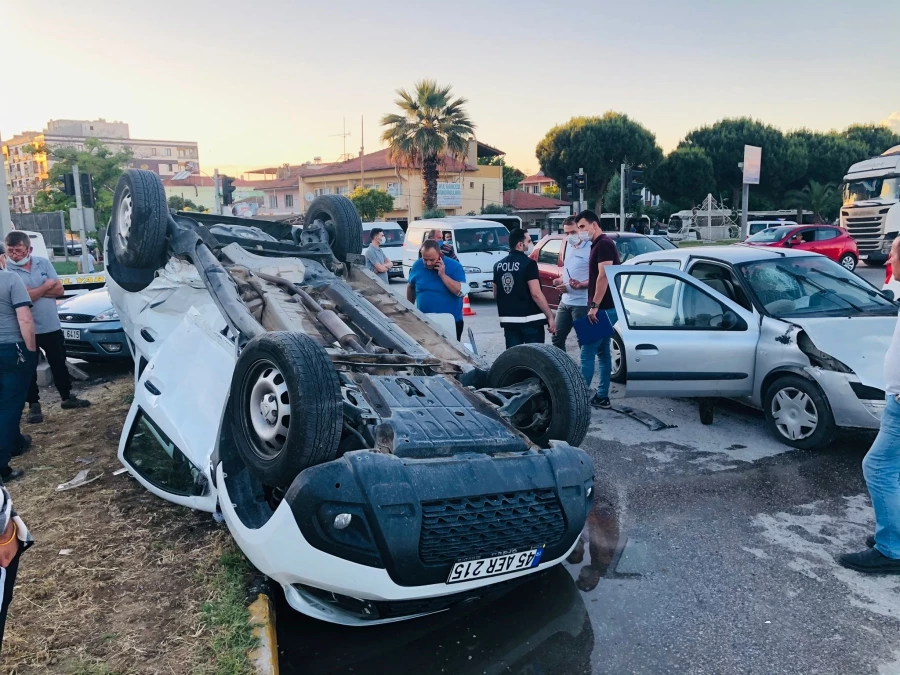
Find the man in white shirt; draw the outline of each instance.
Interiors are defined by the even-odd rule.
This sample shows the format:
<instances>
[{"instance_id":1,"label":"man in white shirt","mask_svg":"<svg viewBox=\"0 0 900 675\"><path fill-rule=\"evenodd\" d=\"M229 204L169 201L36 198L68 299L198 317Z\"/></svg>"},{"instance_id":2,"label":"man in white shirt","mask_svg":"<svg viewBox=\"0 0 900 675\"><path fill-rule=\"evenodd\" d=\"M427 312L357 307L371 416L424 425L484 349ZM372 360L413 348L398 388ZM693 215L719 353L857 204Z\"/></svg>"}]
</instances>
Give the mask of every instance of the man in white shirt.
<instances>
[{"instance_id":1,"label":"man in white shirt","mask_svg":"<svg viewBox=\"0 0 900 675\"><path fill-rule=\"evenodd\" d=\"M565 351L566 340L572 329L574 320L587 316L588 308L589 262L591 250L591 237L586 226L577 224L574 217L568 217L563 223L566 240L566 249L563 275L554 280L554 286L558 289L564 291L556 315L556 332L551 339L553 345Z\"/></svg>"},{"instance_id":2,"label":"man in white shirt","mask_svg":"<svg viewBox=\"0 0 900 675\"><path fill-rule=\"evenodd\" d=\"M882 414L879 434L863 460L862 469L871 498L875 515L875 534L866 539L867 549L859 552L839 555L838 562L843 566L863 573L900 574L900 401L900 321L897 322L891 344L885 357L884 370L886 394L886 405ZM900 236L894 240L888 262L895 280L900 280Z\"/></svg>"}]
</instances>

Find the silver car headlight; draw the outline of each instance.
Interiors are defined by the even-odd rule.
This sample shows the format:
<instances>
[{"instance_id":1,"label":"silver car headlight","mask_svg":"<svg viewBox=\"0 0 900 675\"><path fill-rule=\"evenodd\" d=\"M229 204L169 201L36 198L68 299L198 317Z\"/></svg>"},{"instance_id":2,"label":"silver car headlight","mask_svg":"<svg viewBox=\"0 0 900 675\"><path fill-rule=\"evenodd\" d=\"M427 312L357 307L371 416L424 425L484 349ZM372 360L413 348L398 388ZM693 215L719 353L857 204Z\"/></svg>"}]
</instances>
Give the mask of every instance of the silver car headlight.
<instances>
[{"instance_id":1,"label":"silver car headlight","mask_svg":"<svg viewBox=\"0 0 900 675\"><path fill-rule=\"evenodd\" d=\"M94 322L115 321L120 319L116 309L113 307L111 307L96 315L92 320Z\"/></svg>"},{"instance_id":2,"label":"silver car headlight","mask_svg":"<svg viewBox=\"0 0 900 675\"><path fill-rule=\"evenodd\" d=\"M480 273L483 271L479 268L475 267L464 267L464 272L469 273Z\"/></svg>"}]
</instances>

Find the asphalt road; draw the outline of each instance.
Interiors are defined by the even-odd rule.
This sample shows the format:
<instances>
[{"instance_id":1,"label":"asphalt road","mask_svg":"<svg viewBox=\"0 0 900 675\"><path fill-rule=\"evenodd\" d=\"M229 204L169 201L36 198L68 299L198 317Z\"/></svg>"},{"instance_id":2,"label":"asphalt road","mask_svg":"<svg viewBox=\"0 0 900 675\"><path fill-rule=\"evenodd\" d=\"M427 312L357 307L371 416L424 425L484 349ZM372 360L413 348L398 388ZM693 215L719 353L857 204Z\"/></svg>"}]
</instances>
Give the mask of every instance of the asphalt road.
<instances>
[{"instance_id":1,"label":"asphalt road","mask_svg":"<svg viewBox=\"0 0 900 675\"><path fill-rule=\"evenodd\" d=\"M511 673L534 674L629 673L900 674L900 577L866 577L837 566L834 555L861 548L874 520L859 465L872 436L843 436L830 448L814 452L793 450L769 437L760 413L727 402L717 410L714 425L701 426L696 404L688 400L630 399L628 403L676 427L654 432L635 420L612 411L593 410L589 435L582 447L593 456L598 474L597 497L580 545L565 566L550 571L492 604L471 606L466 611L380 627L350 630L309 620L280 606L278 628L283 673ZM503 349L494 303L486 298L472 303L477 316L468 318L480 351L490 359ZM861 269L862 274L880 288L884 269Z\"/></svg>"}]
</instances>

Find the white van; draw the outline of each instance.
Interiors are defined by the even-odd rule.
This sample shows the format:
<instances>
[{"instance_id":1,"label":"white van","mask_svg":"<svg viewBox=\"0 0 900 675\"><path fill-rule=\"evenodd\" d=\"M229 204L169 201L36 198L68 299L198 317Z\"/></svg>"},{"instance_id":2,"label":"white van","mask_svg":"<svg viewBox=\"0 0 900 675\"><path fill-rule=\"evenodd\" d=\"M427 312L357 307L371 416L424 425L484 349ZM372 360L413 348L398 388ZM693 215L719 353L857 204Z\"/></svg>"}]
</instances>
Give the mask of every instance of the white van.
<instances>
[{"instance_id":1,"label":"white van","mask_svg":"<svg viewBox=\"0 0 900 675\"><path fill-rule=\"evenodd\" d=\"M756 234L766 229L775 227L790 226L797 226L796 221L782 220L759 220L755 221L748 221L748 237Z\"/></svg>"},{"instance_id":2,"label":"white van","mask_svg":"<svg viewBox=\"0 0 900 675\"><path fill-rule=\"evenodd\" d=\"M442 241L446 232L451 235L451 242L455 254L466 274L466 283L463 287L470 293L493 292L493 266L509 253L509 232L505 226L497 222L466 217L449 217L415 221L409 225L403 247L403 271L408 276L412 266L419 257L419 250L423 241L430 239Z\"/></svg>"},{"instance_id":3,"label":"white van","mask_svg":"<svg viewBox=\"0 0 900 675\"><path fill-rule=\"evenodd\" d=\"M371 242L371 232L375 227L384 230L385 239L381 246L386 255L393 263L393 267L388 273L388 278L403 277L402 260L402 250L405 234L398 222L388 221L386 222L371 222L363 223L362 243L364 248L368 247Z\"/></svg>"}]
</instances>

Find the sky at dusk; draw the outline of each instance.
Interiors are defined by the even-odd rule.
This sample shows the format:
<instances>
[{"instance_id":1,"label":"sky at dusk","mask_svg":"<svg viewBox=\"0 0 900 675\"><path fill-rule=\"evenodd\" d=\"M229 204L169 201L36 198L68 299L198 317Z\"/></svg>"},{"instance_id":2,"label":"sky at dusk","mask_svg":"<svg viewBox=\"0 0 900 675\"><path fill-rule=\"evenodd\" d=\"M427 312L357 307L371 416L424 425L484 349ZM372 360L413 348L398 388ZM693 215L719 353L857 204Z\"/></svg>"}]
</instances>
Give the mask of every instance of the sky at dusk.
<instances>
[{"instance_id":1,"label":"sky at dusk","mask_svg":"<svg viewBox=\"0 0 900 675\"><path fill-rule=\"evenodd\" d=\"M311 160L315 155L332 162L342 153L342 118L348 126L347 152L358 154L363 115L366 152L381 148L378 118L393 110L394 91L425 77L453 85L455 94L466 97L479 140L506 151L508 162L531 173L539 169L534 148L549 128L578 115L599 115L609 110L626 113L653 131L665 152L674 148L687 131L725 117L749 115L782 128L840 129L852 123L888 121L900 132L900 1L857 4L827 0L633 0L629 2L478 1L365 3L352 0L330 3L291 0L123 2L119 0L0 0L1 43L7 64L0 116L0 138L43 127L49 119L104 119L128 122L133 138L198 141L202 168L231 171Z\"/></svg>"}]
</instances>

